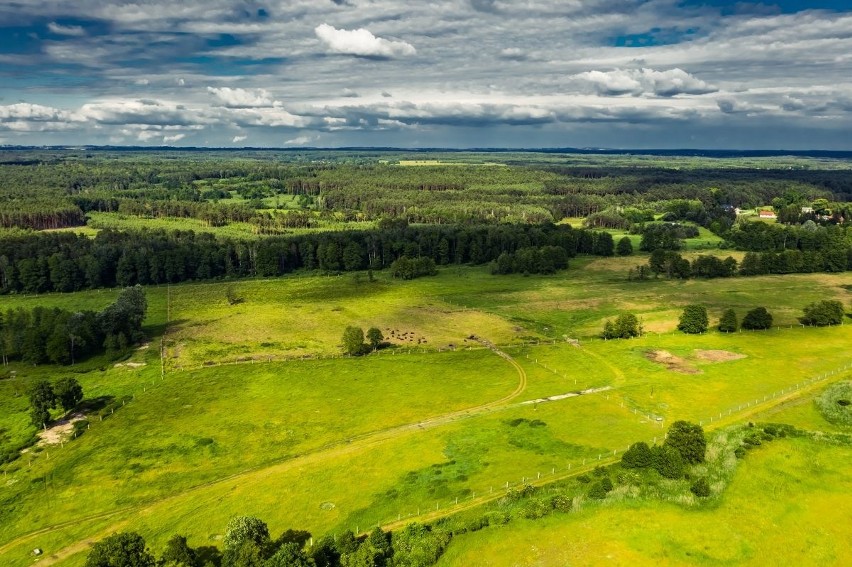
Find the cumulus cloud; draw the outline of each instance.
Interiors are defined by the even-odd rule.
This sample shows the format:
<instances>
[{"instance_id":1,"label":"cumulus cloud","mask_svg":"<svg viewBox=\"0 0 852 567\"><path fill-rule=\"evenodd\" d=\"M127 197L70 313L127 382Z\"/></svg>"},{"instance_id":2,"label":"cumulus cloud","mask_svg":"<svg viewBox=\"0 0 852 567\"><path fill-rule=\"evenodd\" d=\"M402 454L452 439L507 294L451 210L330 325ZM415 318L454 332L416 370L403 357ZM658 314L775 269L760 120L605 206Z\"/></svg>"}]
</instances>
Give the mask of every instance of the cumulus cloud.
<instances>
[{"instance_id":1,"label":"cumulus cloud","mask_svg":"<svg viewBox=\"0 0 852 567\"><path fill-rule=\"evenodd\" d=\"M243 135L238 135L233 137L232 142L233 143L237 143L245 141L248 137L249 136Z\"/></svg>"},{"instance_id":2,"label":"cumulus cloud","mask_svg":"<svg viewBox=\"0 0 852 567\"><path fill-rule=\"evenodd\" d=\"M207 92L211 94L226 107L233 108L257 108L270 107L274 106L274 101L270 93L264 89L250 89L223 87L207 87Z\"/></svg>"},{"instance_id":3,"label":"cumulus cloud","mask_svg":"<svg viewBox=\"0 0 852 567\"><path fill-rule=\"evenodd\" d=\"M318 138L318 136L298 136L298 137L285 141L285 145L296 145L303 146L315 142Z\"/></svg>"},{"instance_id":4,"label":"cumulus cloud","mask_svg":"<svg viewBox=\"0 0 852 567\"><path fill-rule=\"evenodd\" d=\"M663 97L671 97L684 94L693 95L699 95L717 92L717 88L679 68L662 71L645 68L640 69L618 69L604 72L595 70L581 73L574 76L576 80L589 86L600 95L607 96L613 96L629 94L636 96L645 94Z\"/></svg>"},{"instance_id":5,"label":"cumulus cloud","mask_svg":"<svg viewBox=\"0 0 852 567\"><path fill-rule=\"evenodd\" d=\"M177 142L185 138L186 134L180 133L182 134L168 135L163 137L163 142L168 144Z\"/></svg>"},{"instance_id":6,"label":"cumulus cloud","mask_svg":"<svg viewBox=\"0 0 852 567\"><path fill-rule=\"evenodd\" d=\"M377 37L364 27L354 30L339 29L324 23L315 28L315 34L331 52L362 57L385 58L395 58L416 55L416 49L409 43L402 41L393 41Z\"/></svg>"}]
</instances>

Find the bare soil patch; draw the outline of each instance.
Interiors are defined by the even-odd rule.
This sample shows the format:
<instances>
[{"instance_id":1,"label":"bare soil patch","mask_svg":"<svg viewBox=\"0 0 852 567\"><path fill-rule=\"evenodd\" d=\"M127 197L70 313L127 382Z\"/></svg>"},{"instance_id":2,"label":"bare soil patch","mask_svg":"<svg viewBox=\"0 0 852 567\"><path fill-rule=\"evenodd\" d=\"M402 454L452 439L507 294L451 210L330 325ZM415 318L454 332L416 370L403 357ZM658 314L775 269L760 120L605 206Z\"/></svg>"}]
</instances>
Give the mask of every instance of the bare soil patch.
<instances>
[{"instance_id":1,"label":"bare soil patch","mask_svg":"<svg viewBox=\"0 0 852 567\"><path fill-rule=\"evenodd\" d=\"M710 362L726 362L746 358L747 355L723 350L706 350L697 349L694 352L696 358Z\"/></svg>"},{"instance_id":2,"label":"bare soil patch","mask_svg":"<svg viewBox=\"0 0 852 567\"><path fill-rule=\"evenodd\" d=\"M668 370L685 374L699 374L701 371L684 359L664 350L653 350L645 352L646 358L651 361L665 366Z\"/></svg>"},{"instance_id":3,"label":"bare soil patch","mask_svg":"<svg viewBox=\"0 0 852 567\"><path fill-rule=\"evenodd\" d=\"M68 417L56 422L46 430L41 430L38 434L40 439L37 444L38 446L55 445L66 442L70 439L74 427L74 423L84 420L86 416L81 413L75 413Z\"/></svg>"}]
</instances>

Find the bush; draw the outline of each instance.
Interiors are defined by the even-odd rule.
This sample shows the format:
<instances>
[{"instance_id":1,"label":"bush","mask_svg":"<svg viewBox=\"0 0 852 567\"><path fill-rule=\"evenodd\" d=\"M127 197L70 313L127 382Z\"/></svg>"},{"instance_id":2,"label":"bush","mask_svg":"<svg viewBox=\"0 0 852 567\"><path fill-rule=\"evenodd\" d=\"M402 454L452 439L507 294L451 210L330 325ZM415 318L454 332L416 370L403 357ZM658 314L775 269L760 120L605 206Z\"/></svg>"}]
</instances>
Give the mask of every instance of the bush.
<instances>
[{"instance_id":1,"label":"bush","mask_svg":"<svg viewBox=\"0 0 852 567\"><path fill-rule=\"evenodd\" d=\"M725 333L736 332L738 328L738 323L735 311L732 309L726 309L720 319L718 330Z\"/></svg>"},{"instance_id":2,"label":"bush","mask_svg":"<svg viewBox=\"0 0 852 567\"><path fill-rule=\"evenodd\" d=\"M818 409L824 418L831 423L844 426L852 425L852 381L845 381L833 385L825 390L821 395L816 398L816 404Z\"/></svg>"},{"instance_id":3,"label":"bush","mask_svg":"<svg viewBox=\"0 0 852 567\"><path fill-rule=\"evenodd\" d=\"M701 477L694 482L690 488L690 490L694 495L698 497L703 498L709 497L711 493L709 484L705 477Z\"/></svg>"},{"instance_id":4,"label":"bush","mask_svg":"<svg viewBox=\"0 0 852 567\"><path fill-rule=\"evenodd\" d=\"M653 462L653 456L649 447L645 442L636 442L622 455L621 461L622 467L629 469L634 468L646 468L652 466Z\"/></svg>"},{"instance_id":5,"label":"bush","mask_svg":"<svg viewBox=\"0 0 852 567\"><path fill-rule=\"evenodd\" d=\"M746 454L746 449L741 446L736 449L735 449L734 453L737 458L740 459L744 458Z\"/></svg>"},{"instance_id":6,"label":"bush","mask_svg":"<svg viewBox=\"0 0 852 567\"><path fill-rule=\"evenodd\" d=\"M685 333L692 334L697 334L706 332L708 328L709 322L707 312L705 307L701 305L688 305L684 310L679 320L678 329Z\"/></svg>"},{"instance_id":7,"label":"bush","mask_svg":"<svg viewBox=\"0 0 852 567\"><path fill-rule=\"evenodd\" d=\"M430 276L438 274L434 259L427 257L410 258L406 256L402 256L393 262L390 266L391 277L405 280L409 280L424 276Z\"/></svg>"},{"instance_id":8,"label":"bush","mask_svg":"<svg viewBox=\"0 0 852 567\"><path fill-rule=\"evenodd\" d=\"M591 482L591 478L587 475L586 474L582 474L577 477L577 480L582 483L586 484L590 482Z\"/></svg>"},{"instance_id":9,"label":"bush","mask_svg":"<svg viewBox=\"0 0 852 567\"><path fill-rule=\"evenodd\" d=\"M571 511L573 504L572 500L569 496L562 494L558 494L551 497L550 502L551 508L556 511L566 513Z\"/></svg>"},{"instance_id":10,"label":"bush","mask_svg":"<svg viewBox=\"0 0 852 567\"><path fill-rule=\"evenodd\" d=\"M622 485L636 485L640 484L642 479L640 475L634 472L628 471L623 471L618 474L616 478L618 483ZM650 455L650 449L649 452Z\"/></svg>"},{"instance_id":11,"label":"bush","mask_svg":"<svg viewBox=\"0 0 852 567\"><path fill-rule=\"evenodd\" d=\"M539 499L531 499L526 503L521 512L523 517L527 519L537 519L546 516L552 509L549 500L547 501Z\"/></svg>"},{"instance_id":12,"label":"bush","mask_svg":"<svg viewBox=\"0 0 852 567\"><path fill-rule=\"evenodd\" d=\"M601 500L605 498L608 492L603 485L602 482L595 482L591 487L588 493L589 498Z\"/></svg>"},{"instance_id":13,"label":"bush","mask_svg":"<svg viewBox=\"0 0 852 567\"><path fill-rule=\"evenodd\" d=\"M680 453L676 450L669 446L656 446L652 448L652 452L654 459L654 468L661 476L671 479L678 479L683 477L685 468L683 459Z\"/></svg>"},{"instance_id":14,"label":"bush","mask_svg":"<svg viewBox=\"0 0 852 567\"><path fill-rule=\"evenodd\" d=\"M602 466L598 465L593 470L593 475L599 477L603 477L608 476L608 472L606 468Z\"/></svg>"},{"instance_id":15,"label":"bush","mask_svg":"<svg viewBox=\"0 0 852 567\"><path fill-rule=\"evenodd\" d=\"M146 567L154 567L156 563L155 559L148 549L144 539L139 534L131 532L125 532L112 535L94 544L85 563L86 567L115 567L119 566Z\"/></svg>"},{"instance_id":16,"label":"bush","mask_svg":"<svg viewBox=\"0 0 852 567\"><path fill-rule=\"evenodd\" d=\"M618 256L629 256L633 254L633 246L630 238L626 236L619 240L616 249Z\"/></svg>"},{"instance_id":17,"label":"bush","mask_svg":"<svg viewBox=\"0 0 852 567\"><path fill-rule=\"evenodd\" d=\"M841 302L834 300L824 300L818 302L812 303L804 308L804 315L799 319L802 324L810 326L824 326L841 324L845 311Z\"/></svg>"},{"instance_id":18,"label":"bush","mask_svg":"<svg viewBox=\"0 0 852 567\"><path fill-rule=\"evenodd\" d=\"M669 429L664 445L676 450L687 464L692 464L704 462L706 449L706 441L703 430L699 425L694 424L684 421L675 421Z\"/></svg>"},{"instance_id":19,"label":"bush","mask_svg":"<svg viewBox=\"0 0 852 567\"><path fill-rule=\"evenodd\" d=\"M613 490L613 484L610 478L608 476L603 478L600 482L600 483L603 488L607 493Z\"/></svg>"},{"instance_id":20,"label":"bush","mask_svg":"<svg viewBox=\"0 0 852 567\"><path fill-rule=\"evenodd\" d=\"M742 328L750 330L764 330L768 329L772 326L773 318L771 314L763 307L758 307L751 310L747 313L742 322Z\"/></svg>"}]
</instances>

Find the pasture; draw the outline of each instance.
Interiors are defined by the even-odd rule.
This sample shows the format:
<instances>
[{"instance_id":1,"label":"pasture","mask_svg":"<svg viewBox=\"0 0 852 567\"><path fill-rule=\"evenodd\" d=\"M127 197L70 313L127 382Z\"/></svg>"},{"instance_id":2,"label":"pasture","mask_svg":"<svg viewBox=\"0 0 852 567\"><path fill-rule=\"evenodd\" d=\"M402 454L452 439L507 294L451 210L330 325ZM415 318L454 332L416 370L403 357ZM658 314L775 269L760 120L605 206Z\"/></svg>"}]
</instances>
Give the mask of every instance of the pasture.
<instances>
[{"instance_id":1,"label":"pasture","mask_svg":"<svg viewBox=\"0 0 852 567\"><path fill-rule=\"evenodd\" d=\"M570 269L553 276L491 276L485 268L445 268L435 277L400 283L379 272L373 282L364 274L337 276L300 274L277 279L185 284L147 289L149 346L120 361L93 359L72 368L9 366L16 376L1 381L4 435L19 440L30 434L22 390L35 378L75 374L89 398L106 396L129 401L104 419L89 415L90 427L81 437L59 446L37 448L3 469L6 474L0 496L0 555L8 565L31 565L30 550L36 545L48 551L43 564L82 565L88 542L120 529L139 530L157 551L174 532L187 535L192 546L219 544L227 519L238 513L265 517L274 533L297 527L318 535L371 527L434 510L444 510L528 479L563 473L640 440L653 440L676 418L699 421L847 364L852 327L802 328L795 321L805 303L828 297L850 303L849 274L820 274L711 280L627 282L626 270L647 258L637 257L572 260ZM761 304L770 309L778 326L769 331L689 336L674 332L682 306L697 301L707 306L713 323L724 308L734 307L740 315ZM64 295L1 297L0 309L38 305L99 310L115 299L115 291L90 291ZM340 336L345 326L380 327L390 345L379 352L356 358L340 357ZM606 341L597 338L604 321L626 310L638 314L649 332L639 339ZM612 511L634 517L602 518L592 511L580 513L589 526L621 526L644 512L631 509ZM477 549L473 538L446 557L457 564ZM158 342L164 332L166 378L162 378ZM589 389L595 392L551 401L533 401ZM679 509L662 507L660 521L676 519ZM500 352L489 350L471 336L491 340ZM232 305L226 298L229 286L241 300ZM741 420L752 414L744 408L731 416ZM693 550L686 540L675 549ZM521 529L538 530L545 522Z\"/></svg>"}]
</instances>

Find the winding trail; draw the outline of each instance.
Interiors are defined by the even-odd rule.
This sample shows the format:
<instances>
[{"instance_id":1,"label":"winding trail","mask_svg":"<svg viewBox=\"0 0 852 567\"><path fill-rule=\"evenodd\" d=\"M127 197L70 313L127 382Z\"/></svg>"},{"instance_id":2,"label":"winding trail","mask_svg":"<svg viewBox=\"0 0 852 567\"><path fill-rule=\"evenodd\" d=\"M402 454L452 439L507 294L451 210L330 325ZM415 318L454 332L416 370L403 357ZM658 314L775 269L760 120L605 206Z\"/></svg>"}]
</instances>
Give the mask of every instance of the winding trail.
<instances>
[{"instance_id":1,"label":"winding trail","mask_svg":"<svg viewBox=\"0 0 852 567\"><path fill-rule=\"evenodd\" d=\"M518 382L514 390L502 398L477 406L448 413L419 421L361 434L337 441L297 455L293 455L205 483L200 484L178 493L155 500L83 517L42 528L21 536L0 546L0 555L39 536L75 525L133 513L135 517L149 514L157 508L206 489L240 480L249 482L277 475L298 468L321 462L325 459L347 455L382 443L397 439L409 433L427 430L465 419L474 417L507 407L510 402L522 394L527 386L527 374L523 367L509 355L484 338L475 339L509 363L517 372ZM123 519L92 535L45 557L38 564L44 566L54 564L86 549L90 543L113 533L126 525L130 519Z\"/></svg>"}]
</instances>

